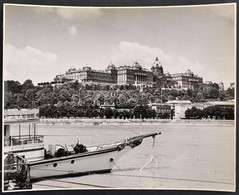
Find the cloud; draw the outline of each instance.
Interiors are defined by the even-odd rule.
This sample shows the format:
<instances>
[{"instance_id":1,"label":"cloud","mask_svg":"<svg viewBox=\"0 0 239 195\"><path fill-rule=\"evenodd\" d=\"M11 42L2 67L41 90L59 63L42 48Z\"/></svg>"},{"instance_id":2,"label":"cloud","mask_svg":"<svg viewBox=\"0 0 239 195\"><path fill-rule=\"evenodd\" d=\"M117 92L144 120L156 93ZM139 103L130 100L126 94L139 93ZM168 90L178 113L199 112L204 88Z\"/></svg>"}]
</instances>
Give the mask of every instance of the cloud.
<instances>
[{"instance_id":1,"label":"cloud","mask_svg":"<svg viewBox=\"0 0 239 195\"><path fill-rule=\"evenodd\" d=\"M203 77L203 81L223 82L225 87L228 87L228 81L234 81L234 80L230 73L233 72L234 68L232 71L225 71L224 67L217 67L217 73L215 73L215 66L209 63L205 64L200 63L200 61L195 61L189 60L189 56L178 56L169 54L161 48L157 47L151 47L146 45L142 45L136 42L131 42L123 41L118 44L118 49L113 52L111 56L113 62L116 66L125 65L132 65L136 61L141 64L145 68L150 69L156 57L158 57L163 66L164 72L169 72L170 74L179 73L183 73L190 69L194 74L200 76L198 77Z\"/></svg>"},{"instance_id":2,"label":"cloud","mask_svg":"<svg viewBox=\"0 0 239 195\"><path fill-rule=\"evenodd\" d=\"M155 47L151 47L144 45L140 45L140 44L136 42L132 42L122 41L118 46L118 50L113 53L112 58L113 62L117 64L118 65L130 65L134 62L136 61L140 63L142 65L148 68L150 68L154 61L156 57L159 57L160 61L164 63L171 61L171 60L170 56L166 55L162 49Z\"/></svg>"},{"instance_id":3,"label":"cloud","mask_svg":"<svg viewBox=\"0 0 239 195\"><path fill-rule=\"evenodd\" d=\"M67 28L70 35L72 36L76 36L78 32L77 33L77 28L75 26L71 26Z\"/></svg>"},{"instance_id":4,"label":"cloud","mask_svg":"<svg viewBox=\"0 0 239 195\"><path fill-rule=\"evenodd\" d=\"M186 72L186 70L190 69L195 74L201 77L205 76L207 78L211 78L210 76L210 72L207 73L200 62L197 61L195 62L190 61L190 60L183 56L173 56L168 54L162 49L158 47L151 47L146 45L142 45L136 42L132 42L122 41L118 46L118 47L117 51L114 51L112 55L112 60L117 66L124 65L131 65L136 61L141 64L144 68L150 69L156 57L158 57L160 62L161 62L164 70L172 74L175 73L182 73Z\"/></svg>"},{"instance_id":5,"label":"cloud","mask_svg":"<svg viewBox=\"0 0 239 195\"><path fill-rule=\"evenodd\" d=\"M50 81L54 78L58 63L58 57L53 53L45 51L42 51L33 47L29 46L27 46L23 48L18 48L13 45L10 44L6 44L5 51L4 76L4 80L17 80L21 82L21 83L25 81L26 79L30 79L36 84L39 82Z\"/></svg>"}]
</instances>

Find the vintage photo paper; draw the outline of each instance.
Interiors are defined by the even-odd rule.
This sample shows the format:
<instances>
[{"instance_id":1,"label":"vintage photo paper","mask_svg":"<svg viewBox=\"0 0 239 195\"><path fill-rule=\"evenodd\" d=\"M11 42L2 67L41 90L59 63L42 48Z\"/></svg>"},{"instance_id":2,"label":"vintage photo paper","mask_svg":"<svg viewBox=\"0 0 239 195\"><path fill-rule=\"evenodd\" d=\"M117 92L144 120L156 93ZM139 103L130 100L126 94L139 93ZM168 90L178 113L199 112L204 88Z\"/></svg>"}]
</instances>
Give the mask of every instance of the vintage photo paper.
<instances>
[{"instance_id":1,"label":"vintage photo paper","mask_svg":"<svg viewBox=\"0 0 239 195\"><path fill-rule=\"evenodd\" d=\"M2 186L3 192L42 190L93 189L121 189L184 190L235 191L236 140L235 119L236 45L236 3L189 6L140 7L80 7L4 4L3 41L3 97L4 104L3 115L4 121L2 134L3 162Z\"/></svg>"}]
</instances>

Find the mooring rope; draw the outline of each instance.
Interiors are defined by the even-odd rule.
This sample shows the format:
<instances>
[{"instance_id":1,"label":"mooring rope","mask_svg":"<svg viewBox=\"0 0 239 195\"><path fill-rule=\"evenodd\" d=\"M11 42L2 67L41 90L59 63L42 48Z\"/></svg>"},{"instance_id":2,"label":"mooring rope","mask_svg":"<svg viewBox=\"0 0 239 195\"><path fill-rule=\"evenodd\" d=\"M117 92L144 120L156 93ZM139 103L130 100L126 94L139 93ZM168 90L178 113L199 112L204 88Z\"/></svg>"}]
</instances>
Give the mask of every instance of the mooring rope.
<instances>
[{"instance_id":1,"label":"mooring rope","mask_svg":"<svg viewBox=\"0 0 239 195\"><path fill-rule=\"evenodd\" d=\"M112 163L120 170L122 171L122 170L113 160L112 162L110 161Z\"/></svg>"}]
</instances>

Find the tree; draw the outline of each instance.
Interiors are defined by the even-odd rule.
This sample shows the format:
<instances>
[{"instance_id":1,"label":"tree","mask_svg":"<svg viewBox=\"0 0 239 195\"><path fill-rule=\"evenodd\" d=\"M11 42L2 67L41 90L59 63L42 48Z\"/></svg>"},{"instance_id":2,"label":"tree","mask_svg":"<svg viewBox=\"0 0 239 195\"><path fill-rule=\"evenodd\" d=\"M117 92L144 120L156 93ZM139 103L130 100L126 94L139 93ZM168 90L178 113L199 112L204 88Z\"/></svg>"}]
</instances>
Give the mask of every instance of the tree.
<instances>
[{"instance_id":1,"label":"tree","mask_svg":"<svg viewBox=\"0 0 239 195\"><path fill-rule=\"evenodd\" d=\"M122 115L124 119L129 118L129 112L127 110L123 110Z\"/></svg>"},{"instance_id":2,"label":"tree","mask_svg":"<svg viewBox=\"0 0 239 195\"><path fill-rule=\"evenodd\" d=\"M203 111L200 109L196 109L194 113L194 118L198 119L202 119L203 115Z\"/></svg>"},{"instance_id":3,"label":"tree","mask_svg":"<svg viewBox=\"0 0 239 195\"><path fill-rule=\"evenodd\" d=\"M99 116L99 113L95 108L93 112L93 117L95 117L95 118Z\"/></svg>"},{"instance_id":4,"label":"tree","mask_svg":"<svg viewBox=\"0 0 239 195\"><path fill-rule=\"evenodd\" d=\"M90 118L94 117L94 110L90 108L89 107L86 111L86 117Z\"/></svg>"},{"instance_id":5,"label":"tree","mask_svg":"<svg viewBox=\"0 0 239 195\"><path fill-rule=\"evenodd\" d=\"M139 118L142 117L142 119L146 117L147 115L146 106L145 106L139 105L141 106L136 106L134 109L134 114L135 118Z\"/></svg>"},{"instance_id":6,"label":"tree","mask_svg":"<svg viewBox=\"0 0 239 195\"><path fill-rule=\"evenodd\" d=\"M72 82L70 87L74 89L75 91L79 90L80 84L77 79L75 82Z\"/></svg>"},{"instance_id":7,"label":"tree","mask_svg":"<svg viewBox=\"0 0 239 195\"><path fill-rule=\"evenodd\" d=\"M169 102L171 100L175 100L174 96L170 95L168 97Z\"/></svg>"},{"instance_id":8,"label":"tree","mask_svg":"<svg viewBox=\"0 0 239 195\"><path fill-rule=\"evenodd\" d=\"M124 115L122 111L120 111L118 115L119 119L125 118L124 117Z\"/></svg>"},{"instance_id":9,"label":"tree","mask_svg":"<svg viewBox=\"0 0 239 195\"><path fill-rule=\"evenodd\" d=\"M203 91L204 97L207 99L218 99L219 95L219 88L218 84L214 83L215 84L209 84L211 85L204 86Z\"/></svg>"},{"instance_id":10,"label":"tree","mask_svg":"<svg viewBox=\"0 0 239 195\"><path fill-rule=\"evenodd\" d=\"M214 107L214 106L211 106L207 107L203 109L203 113L205 118L209 118L208 117L212 119L214 115L215 110Z\"/></svg>"},{"instance_id":11,"label":"tree","mask_svg":"<svg viewBox=\"0 0 239 195\"><path fill-rule=\"evenodd\" d=\"M19 93L20 94L15 94L14 97L16 98L17 108L28 108L29 103L27 99L23 94Z\"/></svg>"},{"instance_id":12,"label":"tree","mask_svg":"<svg viewBox=\"0 0 239 195\"><path fill-rule=\"evenodd\" d=\"M65 103L61 103L63 104L58 107L57 108L58 116L61 117L65 117L67 114L67 110L64 104Z\"/></svg>"},{"instance_id":13,"label":"tree","mask_svg":"<svg viewBox=\"0 0 239 195\"><path fill-rule=\"evenodd\" d=\"M29 103L29 106L32 108L36 106L36 90L34 87L33 89L29 89L27 90L25 95Z\"/></svg>"},{"instance_id":14,"label":"tree","mask_svg":"<svg viewBox=\"0 0 239 195\"><path fill-rule=\"evenodd\" d=\"M219 97L219 91L217 89L213 88L209 89L209 90L208 94L209 98L216 99Z\"/></svg>"},{"instance_id":15,"label":"tree","mask_svg":"<svg viewBox=\"0 0 239 195\"><path fill-rule=\"evenodd\" d=\"M76 102L78 103L79 101L79 96L77 94L73 94L71 97L71 101Z\"/></svg>"},{"instance_id":16,"label":"tree","mask_svg":"<svg viewBox=\"0 0 239 195\"><path fill-rule=\"evenodd\" d=\"M234 110L229 108L225 108L224 113L225 113L224 117L225 115L225 119L232 120L234 120Z\"/></svg>"},{"instance_id":17,"label":"tree","mask_svg":"<svg viewBox=\"0 0 239 195\"><path fill-rule=\"evenodd\" d=\"M194 99L195 102L200 102L204 101L203 94L201 93L197 93Z\"/></svg>"},{"instance_id":18,"label":"tree","mask_svg":"<svg viewBox=\"0 0 239 195\"><path fill-rule=\"evenodd\" d=\"M220 91L219 94L219 100L221 101L225 100L226 95L225 92L226 91Z\"/></svg>"},{"instance_id":19,"label":"tree","mask_svg":"<svg viewBox=\"0 0 239 195\"><path fill-rule=\"evenodd\" d=\"M59 92L58 96L57 97L57 101L61 100L61 101L65 102L63 101L70 101L71 99L71 95L68 91L67 89L61 89Z\"/></svg>"},{"instance_id":20,"label":"tree","mask_svg":"<svg viewBox=\"0 0 239 195\"><path fill-rule=\"evenodd\" d=\"M185 117L186 119L190 119L192 117L191 114L191 109L188 108L185 112Z\"/></svg>"},{"instance_id":21,"label":"tree","mask_svg":"<svg viewBox=\"0 0 239 195\"><path fill-rule=\"evenodd\" d=\"M104 118L105 114L104 111L105 110L101 108L99 112L99 116L100 118Z\"/></svg>"},{"instance_id":22,"label":"tree","mask_svg":"<svg viewBox=\"0 0 239 195\"><path fill-rule=\"evenodd\" d=\"M120 85L119 88L120 90L124 90L124 86L122 85Z\"/></svg>"},{"instance_id":23,"label":"tree","mask_svg":"<svg viewBox=\"0 0 239 195\"><path fill-rule=\"evenodd\" d=\"M106 108L104 111L104 113L107 119L112 118L113 117L113 113L111 108Z\"/></svg>"},{"instance_id":24,"label":"tree","mask_svg":"<svg viewBox=\"0 0 239 195\"><path fill-rule=\"evenodd\" d=\"M78 109L76 115L78 117L84 117L85 116L83 111L80 109Z\"/></svg>"},{"instance_id":25,"label":"tree","mask_svg":"<svg viewBox=\"0 0 239 195\"><path fill-rule=\"evenodd\" d=\"M22 84L22 93L25 94L28 89L33 89L34 87L33 82L32 84L32 80L28 79Z\"/></svg>"},{"instance_id":26,"label":"tree","mask_svg":"<svg viewBox=\"0 0 239 195\"><path fill-rule=\"evenodd\" d=\"M79 108L76 106L72 106L72 108L70 112L71 112L72 116L76 118L77 117L77 113Z\"/></svg>"},{"instance_id":27,"label":"tree","mask_svg":"<svg viewBox=\"0 0 239 195\"><path fill-rule=\"evenodd\" d=\"M234 88L229 88L226 90L226 94L228 94L229 98L230 99L234 99L234 95L235 91L234 93Z\"/></svg>"},{"instance_id":28,"label":"tree","mask_svg":"<svg viewBox=\"0 0 239 195\"><path fill-rule=\"evenodd\" d=\"M190 118L197 119L201 119L203 116L203 111L202 110L195 107L190 108L192 109L188 109L185 111L185 115L186 119L192 119Z\"/></svg>"},{"instance_id":29,"label":"tree","mask_svg":"<svg viewBox=\"0 0 239 195\"><path fill-rule=\"evenodd\" d=\"M42 105L44 106L40 106L39 109L39 115L40 117L44 117L51 118L56 117L57 109L54 105Z\"/></svg>"},{"instance_id":30,"label":"tree","mask_svg":"<svg viewBox=\"0 0 239 195\"><path fill-rule=\"evenodd\" d=\"M20 83L21 82L10 80L6 80L8 81L4 81L4 92L7 93L5 92L10 92L14 94L15 93L21 93L21 89L22 87Z\"/></svg>"},{"instance_id":31,"label":"tree","mask_svg":"<svg viewBox=\"0 0 239 195\"><path fill-rule=\"evenodd\" d=\"M153 109L149 109L149 114L150 118L151 118L155 119L156 115L156 111Z\"/></svg>"},{"instance_id":32,"label":"tree","mask_svg":"<svg viewBox=\"0 0 239 195\"><path fill-rule=\"evenodd\" d=\"M56 99L53 92L48 92L50 93L44 94L45 93L41 94L41 95L37 100L39 104L39 105L52 104L56 103Z\"/></svg>"},{"instance_id":33,"label":"tree","mask_svg":"<svg viewBox=\"0 0 239 195\"><path fill-rule=\"evenodd\" d=\"M115 119L118 118L119 113L117 109L113 109L112 112L113 116Z\"/></svg>"}]
</instances>

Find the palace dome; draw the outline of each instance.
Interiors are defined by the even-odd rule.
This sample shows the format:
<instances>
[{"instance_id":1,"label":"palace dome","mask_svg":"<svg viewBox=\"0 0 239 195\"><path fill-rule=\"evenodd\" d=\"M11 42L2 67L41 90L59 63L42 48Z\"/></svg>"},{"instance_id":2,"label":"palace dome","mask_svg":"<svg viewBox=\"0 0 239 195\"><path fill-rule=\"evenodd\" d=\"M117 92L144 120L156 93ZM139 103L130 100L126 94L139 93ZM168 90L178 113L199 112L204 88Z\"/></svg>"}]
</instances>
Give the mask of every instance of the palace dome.
<instances>
[{"instance_id":1,"label":"palace dome","mask_svg":"<svg viewBox=\"0 0 239 195\"><path fill-rule=\"evenodd\" d=\"M194 74L189 68L185 73L185 74L190 75L194 75Z\"/></svg>"},{"instance_id":2,"label":"palace dome","mask_svg":"<svg viewBox=\"0 0 239 195\"><path fill-rule=\"evenodd\" d=\"M107 69L115 69L115 65L111 62L107 67Z\"/></svg>"},{"instance_id":3,"label":"palace dome","mask_svg":"<svg viewBox=\"0 0 239 195\"><path fill-rule=\"evenodd\" d=\"M170 76L169 72L166 70L165 73L166 76Z\"/></svg>"},{"instance_id":4,"label":"palace dome","mask_svg":"<svg viewBox=\"0 0 239 195\"><path fill-rule=\"evenodd\" d=\"M137 62L136 61L133 65L134 68L142 68L140 64Z\"/></svg>"}]
</instances>

